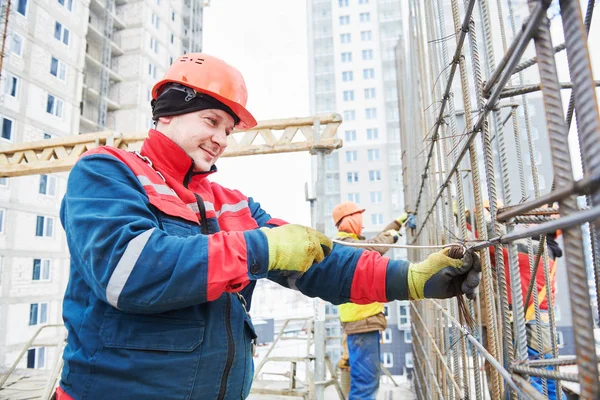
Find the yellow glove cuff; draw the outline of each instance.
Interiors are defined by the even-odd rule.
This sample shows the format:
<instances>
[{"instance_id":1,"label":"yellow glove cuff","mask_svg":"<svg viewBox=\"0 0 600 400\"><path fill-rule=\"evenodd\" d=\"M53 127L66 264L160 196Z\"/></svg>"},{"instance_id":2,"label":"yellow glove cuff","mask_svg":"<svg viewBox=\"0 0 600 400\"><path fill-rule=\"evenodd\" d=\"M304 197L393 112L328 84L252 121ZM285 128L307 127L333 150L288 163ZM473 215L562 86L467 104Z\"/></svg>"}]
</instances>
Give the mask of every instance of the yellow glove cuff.
<instances>
[{"instance_id":1,"label":"yellow glove cuff","mask_svg":"<svg viewBox=\"0 0 600 400\"><path fill-rule=\"evenodd\" d=\"M447 255L451 248L447 248L432 254L424 261L416 264L411 263L409 266L407 282L408 282L409 294L409 299L421 299L425 298L424 293L424 287L427 281L434 275L442 269L449 266L451 267L458 268L462 267L463 263L462 259L456 259L452 258Z\"/></svg>"}]
</instances>

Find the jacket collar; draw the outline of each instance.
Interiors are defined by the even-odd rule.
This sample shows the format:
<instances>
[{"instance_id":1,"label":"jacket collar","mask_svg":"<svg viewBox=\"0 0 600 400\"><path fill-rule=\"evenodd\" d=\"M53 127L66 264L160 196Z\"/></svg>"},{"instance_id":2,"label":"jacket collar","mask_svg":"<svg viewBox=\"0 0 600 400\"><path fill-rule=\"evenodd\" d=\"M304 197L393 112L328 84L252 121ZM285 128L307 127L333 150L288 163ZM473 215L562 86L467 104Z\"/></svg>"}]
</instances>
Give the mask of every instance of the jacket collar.
<instances>
[{"instance_id":1,"label":"jacket collar","mask_svg":"<svg viewBox=\"0 0 600 400\"><path fill-rule=\"evenodd\" d=\"M178 145L162 133L154 129L149 129L148 137L144 142L141 149L141 154L147 157L152 161L153 165L156 170L173 178L186 186L192 179L196 181L205 177L217 171L217 168L214 164L209 172L193 172L194 163L192 158Z\"/></svg>"},{"instance_id":2,"label":"jacket collar","mask_svg":"<svg viewBox=\"0 0 600 400\"><path fill-rule=\"evenodd\" d=\"M365 238L361 236L355 234L342 231L338 231L336 237L338 237L342 238L349 237L358 240L364 240Z\"/></svg>"}]
</instances>

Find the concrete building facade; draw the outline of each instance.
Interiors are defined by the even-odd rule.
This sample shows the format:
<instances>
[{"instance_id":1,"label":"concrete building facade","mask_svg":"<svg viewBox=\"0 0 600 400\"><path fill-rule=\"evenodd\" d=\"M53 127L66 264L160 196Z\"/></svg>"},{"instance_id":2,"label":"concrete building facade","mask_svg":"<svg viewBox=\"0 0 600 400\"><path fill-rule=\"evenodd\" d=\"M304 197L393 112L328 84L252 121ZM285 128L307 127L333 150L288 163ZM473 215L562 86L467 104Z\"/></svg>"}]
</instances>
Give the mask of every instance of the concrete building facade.
<instances>
[{"instance_id":1,"label":"concrete building facade","mask_svg":"<svg viewBox=\"0 0 600 400\"><path fill-rule=\"evenodd\" d=\"M0 85L1 146L54 138L108 129L126 133L147 131L151 123L150 90L177 56L190 51L201 51L203 0L50 0L43 2L28 0L12 0L8 19L4 18L7 4L5 0L1 2L2 28L8 22ZM62 299L68 279L69 255L59 216L60 202L66 189L67 173L9 178L0 178L0 367L11 365L25 344L40 327L47 325L62 325ZM44 345L31 348L18 365L22 368L51 368L56 355L56 344L62 338L64 327L44 329L37 342Z\"/></svg>"}]
</instances>

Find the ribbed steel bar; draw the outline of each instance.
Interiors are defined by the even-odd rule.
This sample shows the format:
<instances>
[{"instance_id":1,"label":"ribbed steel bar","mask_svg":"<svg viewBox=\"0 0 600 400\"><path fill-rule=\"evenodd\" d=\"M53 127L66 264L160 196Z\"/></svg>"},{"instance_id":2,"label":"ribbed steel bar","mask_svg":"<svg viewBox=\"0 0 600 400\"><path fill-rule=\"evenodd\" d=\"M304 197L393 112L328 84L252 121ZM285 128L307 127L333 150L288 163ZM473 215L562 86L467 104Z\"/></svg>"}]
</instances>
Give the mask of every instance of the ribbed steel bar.
<instances>
[{"instance_id":1,"label":"ribbed steel bar","mask_svg":"<svg viewBox=\"0 0 600 400\"><path fill-rule=\"evenodd\" d=\"M507 88L502 91L499 98L509 98L514 96L526 94L536 92L541 90L541 84L531 84L529 85L523 85ZM569 82L562 82L559 84L561 89L573 89L573 83ZM593 81L593 86L600 87L600 81L598 80Z\"/></svg>"},{"instance_id":2,"label":"ribbed steel bar","mask_svg":"<svg viewBox=\"0 0 600 400\"><path fill-rule=\"evenodd\" d=\"M563 357L552 359L543 359L529 360L523 363L523 366L533 367L556 366L574 365L578 362L575 356L563 356Z\"/></svg>"},{"instance_id":3,"label":"ribbed steel bar","mask_svg":"<svg viewBox=\"0 0 600 400\"><path fill-rule=\"evenodd\" d=\"M461 32L457 40L457 47L452 62L451 68L442 99L438 118L435 123L432 138L434 141L438 137L440 125L442 124L444 112L447 102L450 97L450 94L454 77L462 51L468 29L468 25L475 5L475 0L469 0L469 2L461 29L460 30ZM426 179L422 179L415 207L415 211L416 213L419 209L423 190ZM428 171L433 151L433 142L429 150L424 170L422 175L426 176Z\"/></svg>"},{"instance_id":4,"label":"ribbed steel bar","mask_svg":"<svg viewBox=\"0 0 600 400\"><path fill-rule=\"evenodd\" d=\"M515 74L519 73L528 68L537 64L537 56L536 56L521 63L517 65L513 73L514 74ZM567 44L563 43L559 45L554 47L554 53L558 53L566 49L566 45Z\"/></svg>"},{"instance_id":5,"label":"ribbed steel bar","mask_svg":"<svg viewBox=\"0 0 600 400\"><path fill-rule=\"evenodd\" d=\"M571 308L573 315L574 338L580 375L581 397L585 399L598 399L600 395L600 386L598 380L598 368L594 342L592 317L586 269L584 259L582 235L580 227L563 230L570 292ZM534 38L546 115L556 186L560 187L573 181L573 176L568 141L568 132L563 112L557 73L548 20L545 17ZM589 67L589 59L583 26L578 2L561 1L563 20L569 65L576 95L576 104L583 105L583 98L590 102L595 99L595 92L593 97L581 86L591 81L591 74L586 76L585 72ZM576 213L577 207L576 196L570 196L559 203L562 217L566 218L571 214ZM593 138L597 133L598 123L597 104L594 100L592 107L596 109L596 113L592 115L592 129L580 125L585 131L580 132L582 139ZM527 0L531 11L540 3L535 0ZM577 117L585 113L583 109L579 109ZM579 71L584 77L579 77L575 70ZM598 149L598 141L592 148ZM600 158L600 150L595 156Z\"/></svg>"},{"instance_id":6,"label":"ribbed steel bar","mask_svg":"<svg viewBox=\"0 0 600 400\"><path fill-rule=\"evenodd\" d=\"M528 366L514 365L512 367L513 371L518 373L523 374L557 380L562 380L574 382L578 382L579 378L578 374L574 373L559 372L559 371L543 369L527 367Z\"/></svg>"},{"instance_id":7,"label":"ribbed steel bar","mask_svg":"<svg viewBox=\"0 0 600 400\"><path fill-rule=\"evenodd\" d=\"M589 175L584 177L580 180L566 183L564 187L557 188L553 191L534 200L526 202L521 204L509 206L504 208L498 213L497 218L498 221L503 222L520 215L523 215L546 204L551 204L555 202L560 201L572 195L579 195L591 193L591 191L600 185L600 174L596 174L590 173Z\"/></svg>"},{"instance_id":8,"label":"ribbed steel bar","mask_svg":"<svg viewBox=\"0 0 600 400\"><path fill-rule=\"evenodd\" d=\"M417 340L417 348L421 350L422 354L422 359L424 359L428 369L430 376L431 374L431 379L434 383L435 388L440 399L444 398L436 375L435 370L431 364L429 357L424 353L425 347L418 334L417 336L413 337ZM415 325L415 330L417 330Z\"/></svg>"},{"instance_id":9,"label":"ribbed steel bar","mask_svg":"<svg viewBox=\"0 0 600 400\"><path fill-rule=\"evenodd\" d=\"M443 190L449 183L449 179L458 169L471 144L480 130L491 109L498 99L500 93L506 83L509 79L511 75L510 73L518 60L525 50L535 30L539 24L540 19L544 16L545 8L540 2L537 7L531 12L531 16L521 35L514 40L518 42L511 59L508 63L506 69L502 72L497 84L493 89L489 99L481 113L477 121L469 133L467 139L464 144L455 160L453 167L448 172L447 178L440 188L438 194L433 201L433 204L437 203ZM433 206L427 213L416 234L415 237L419 236L433 210Z\"/></svg>"}]
</instances>

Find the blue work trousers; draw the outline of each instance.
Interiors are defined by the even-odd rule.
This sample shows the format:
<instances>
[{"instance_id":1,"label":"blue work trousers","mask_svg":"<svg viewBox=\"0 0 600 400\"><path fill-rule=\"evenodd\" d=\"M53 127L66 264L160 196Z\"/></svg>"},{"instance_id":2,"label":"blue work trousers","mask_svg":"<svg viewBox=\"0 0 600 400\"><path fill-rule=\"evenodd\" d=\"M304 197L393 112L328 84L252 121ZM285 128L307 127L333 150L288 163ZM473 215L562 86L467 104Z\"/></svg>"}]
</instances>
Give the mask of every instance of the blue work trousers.
<instances>
[{"instance_id":1,"label":"blue work trousers","mask_svg":"<svg viewBox=\"0 0 600 400\"><path fill-rule=\"evenodd\" d=\"M557 400L556 381L554 380L547 379L548 397L549 400ZM541 393L543 393L543 378L531 376L529 379L531 384ZM536 359L540 359L538 352L530 347L527 348L529 359L535 360ZM553 358L551 354L544 354L544 358ZM553 367L546 367L545 370L553 370ZM566 397L563 392L562 398L563 400L567 398Z\"/></svg>"},{"instance_id":2,"label":"blue work trousers","mask_svg":"<svg viewBox=\"0 0 600 400\"><path fill-rule=\"evenodd\" d=\"M380 369L380 335L379 331L373 331L371 332L347 335L347 340L349 355L351 381L350 385L349 400L368 400L375 399L379 387Z\"/></svg>"}]
</instances>

